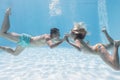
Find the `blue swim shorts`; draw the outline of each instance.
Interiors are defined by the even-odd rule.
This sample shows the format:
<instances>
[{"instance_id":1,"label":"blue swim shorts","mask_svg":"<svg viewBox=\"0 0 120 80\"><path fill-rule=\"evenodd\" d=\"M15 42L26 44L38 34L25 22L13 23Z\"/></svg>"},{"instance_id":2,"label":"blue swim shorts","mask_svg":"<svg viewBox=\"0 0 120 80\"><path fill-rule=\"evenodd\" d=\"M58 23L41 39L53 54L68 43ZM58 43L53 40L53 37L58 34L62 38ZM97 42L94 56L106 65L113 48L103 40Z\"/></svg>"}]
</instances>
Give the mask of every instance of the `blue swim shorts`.
<instances>
[{"instance_id":1,"label":"blue swim shorts","mask_svg":"<svg viewBox=\"0 0 120 80\"><path fill-rule=\"evenodd\" d=\"M29 35L24 33L20 35L22 36L19 37L19 40L17 44L23 47L28 47L30 45L31 35Z\"/></svg>"}]
</instances>

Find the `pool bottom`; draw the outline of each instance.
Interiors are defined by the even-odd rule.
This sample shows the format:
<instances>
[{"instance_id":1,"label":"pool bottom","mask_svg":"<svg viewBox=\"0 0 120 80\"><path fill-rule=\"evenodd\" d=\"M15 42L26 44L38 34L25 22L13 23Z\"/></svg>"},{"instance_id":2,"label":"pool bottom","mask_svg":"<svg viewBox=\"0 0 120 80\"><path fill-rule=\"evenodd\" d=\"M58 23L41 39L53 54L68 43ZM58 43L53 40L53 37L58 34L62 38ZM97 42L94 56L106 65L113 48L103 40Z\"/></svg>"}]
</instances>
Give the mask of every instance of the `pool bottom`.
<instances>
[{"instance_id":1,"label":"pool bottom","mask_svg":"<svg viewBox=\"0 0 120 80\"><path fill-rule=\"evenodd\" d=\"M119 76L120 72L117 72L115 71L103 62L99 57L100 56L95 56L87 54L84 54L80 52L73 48L57 48L53 49L45 48L28 48L19 55L17 56L13 56L5 52L0 52L0 80L119 80L120 78Z\"/></svg>"}]
</instances>

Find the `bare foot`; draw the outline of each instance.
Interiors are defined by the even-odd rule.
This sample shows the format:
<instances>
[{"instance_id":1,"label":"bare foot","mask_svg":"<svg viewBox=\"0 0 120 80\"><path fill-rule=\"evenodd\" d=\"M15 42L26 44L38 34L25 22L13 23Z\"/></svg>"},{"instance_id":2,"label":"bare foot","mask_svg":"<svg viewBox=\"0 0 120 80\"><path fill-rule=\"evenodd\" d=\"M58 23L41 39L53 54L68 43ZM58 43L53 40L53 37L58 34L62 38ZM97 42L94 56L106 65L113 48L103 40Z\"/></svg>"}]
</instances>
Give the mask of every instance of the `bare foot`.
<instances>
[{"instance_id":1,"label":"bare foot","mask_svg":"<svg viewBox=\"0 0 120 80\"><path fill-rule=\"evenodd\" d=\"M9 15L11 14L11 8L7 8L6 10L6 14Z\"/></svg>"},{"instance_id":2,"label":"bare foot","mask_svg":"<svg viewBox=\"0 0 120 80\"><path fill-rule=\"evenodd\" d=\"M115 40L114 43L115 46L118 47L120 46L120 40Z\"/></svg>"},{"instance_id":3,"label":"bare foot","mask_svg":"<svg viewBox=\"0 0 120 80\"><path fill-rule=\"evenodd\" d=\"M102 30L102 32L106 32L106 27L103 27Z\"/></svg>"}]
</instances>

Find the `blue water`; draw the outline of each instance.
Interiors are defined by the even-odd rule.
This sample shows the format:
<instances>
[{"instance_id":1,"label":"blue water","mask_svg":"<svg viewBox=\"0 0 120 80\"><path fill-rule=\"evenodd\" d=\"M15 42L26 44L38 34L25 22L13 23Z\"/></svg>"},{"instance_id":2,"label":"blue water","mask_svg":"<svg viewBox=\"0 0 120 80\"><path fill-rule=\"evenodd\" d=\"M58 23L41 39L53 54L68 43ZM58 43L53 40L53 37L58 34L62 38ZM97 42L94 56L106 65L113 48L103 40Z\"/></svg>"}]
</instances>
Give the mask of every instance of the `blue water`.
<instances>
[{"instance_id":1,"label":"blue water","mask_svg":"<svg viewBox=\"0 0 120 80\"><path fill-rule=\"evenodd\" d=\"M28 48L18 56L13 56L3 51L0 51L0 80L120 80L119 76L120 72L117 72L104 63L99 57L100 56L95 56L81 53L66 43L64 43L54 49L51 49L47 47L43 48L44 47L34 48ZM11 26L9 32L24 33L26 33L34 36L37 35L41 35L50 32L50 28L55 27L59 28L61 33L61 39L64 35L64 34L69 32L73 26L73 23L82 21L86 23L87 30L89 31L89 34L86 36L85 41L89 40L91 45L93 45L97 43L102 42L102 39L100 35L101 34L101 28L99 25L98 4L98 0L0 0L0 27L2 24L5 12L5 10L9 7L11 7L10 24ZM120 15L120 0L106 0L106 7L108 22L109 34L115 39L116 39L120 40L120 30L119 25L120 18L119 13ZM5 46L7 46L15 48L16 44L2 38L0 38L0 45Z\"/></svg>"}]
</instances>

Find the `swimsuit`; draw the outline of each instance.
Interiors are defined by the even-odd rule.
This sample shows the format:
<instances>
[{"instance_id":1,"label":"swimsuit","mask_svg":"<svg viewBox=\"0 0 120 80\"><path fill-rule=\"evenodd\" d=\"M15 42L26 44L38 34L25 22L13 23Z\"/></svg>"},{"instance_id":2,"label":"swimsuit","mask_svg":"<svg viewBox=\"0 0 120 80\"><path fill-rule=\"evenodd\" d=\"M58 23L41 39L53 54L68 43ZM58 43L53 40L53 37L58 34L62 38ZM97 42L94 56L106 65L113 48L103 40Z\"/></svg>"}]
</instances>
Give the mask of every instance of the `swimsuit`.
<instances>
[{"instance_id":1,"label":"swimsuit","mask_svg":"<svg viewBox=\"0 0 120 80\"><path fill-rule=\"evenodd\" d=\"M103 46L103 45L99 43L95 45L95 48L96 46L95 51L98 52L100 51L102 46Z\"/></svg>"},{"instance_id":2,"label":"swimsuit","mask_svg":"<svg viewBox=\"0 0 120 80\"><path fill-rule=\"evenodd\" d=\"M28 47L30 45L31 35L25 34L23 33L19 38L19 40L17 44L23 47Z\"/></svg>"}]
</instances>

